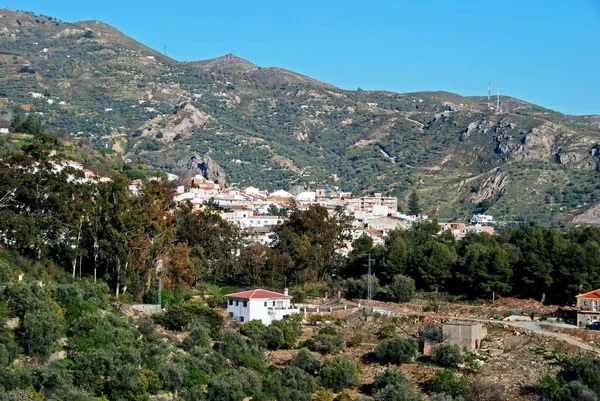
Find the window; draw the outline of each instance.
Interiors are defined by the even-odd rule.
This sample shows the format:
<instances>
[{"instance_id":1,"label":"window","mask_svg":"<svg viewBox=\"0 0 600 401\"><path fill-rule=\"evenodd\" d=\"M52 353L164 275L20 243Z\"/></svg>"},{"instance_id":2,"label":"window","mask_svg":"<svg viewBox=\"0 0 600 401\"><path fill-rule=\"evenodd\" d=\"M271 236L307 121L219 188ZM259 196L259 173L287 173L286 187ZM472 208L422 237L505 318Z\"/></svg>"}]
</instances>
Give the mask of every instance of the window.
<instances>
[{"instance_id":1,"label":"window","mask_svg":"<svg viewBox=\"0 0 600 401\"><path fill-rule=\"evenodd\" d=\"M274 307L276 303L274 300L272 303L273 308Z\"/></svg>"},{"instance_id":2,"label":"window","mask_svg":"<svg viewBox=\"0 0 600 401\"><path fill-rule=\"evenodd\" d=\"M240 316L240 322L244 322L244 317L242 316Z\"/></svg>"},{"instance_id":3,"label":"window","mask_svg":"<svg viewBox=\"0 0 600 401\"><path fill-rule=\"evenodd\" d=\"M247 301L243 301L243 307L247 307Z\"/></svg>"},{"instance_id":4,"label":"window","mask_svg":"<svg viewBox=\"0 0 600 401\"><path fill-rule=\"evenodd\" d=\"M267 307L267 301L265 301L264 304L265 307Z\"/></svg>"},{"instance_id":5,"label":"window","mask_svg":"<svg viewBox=\"0 0 600 401\"><path fill-rule=\"evenodd\" d=\"M234 313L233 315L233 312L229 312L229 314L228 314L230 318L233 317Z\"/></svg>"},{"instance_id":6,"label":"window","mask_svg":"<svg viewBox=\"0 0 600 401\"><path fill-rule=\"evenodd\" d=\"M239 301L236 300L236 305L234 306L239 306Z\"/></svg>"},{"instance_id":7,"label":"window","mask_svg":"<svg viewBox=\"0 0 600 401\"><path fill-rule=\"evenodd\" d=\"M232 306L233 304L233 300L230 299L229 301L229 305Z\"/></svg>"}]
</instances>

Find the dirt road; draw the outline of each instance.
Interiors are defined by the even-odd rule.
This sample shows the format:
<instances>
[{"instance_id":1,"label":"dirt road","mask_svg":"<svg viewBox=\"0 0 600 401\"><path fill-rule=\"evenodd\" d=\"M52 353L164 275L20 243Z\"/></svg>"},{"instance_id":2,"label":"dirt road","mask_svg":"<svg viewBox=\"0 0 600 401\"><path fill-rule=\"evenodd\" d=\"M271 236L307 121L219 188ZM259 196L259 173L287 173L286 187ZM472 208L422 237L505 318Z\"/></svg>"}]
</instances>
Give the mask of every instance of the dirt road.
<instances>
[{"instance_id":1,"label":"dirt road","mask_svg":"<svg viewBox=\"0 0 600 401\"><path fill-rule=\"evenodd\" d=\"M553 332L544 329L540 322L507 321L487 319L446 316L436 314L435 317L442 318L446 318L454 320L459 320L472 321L484 323L489 323L509 326L517 328L560 340L584 350L600 354L600 349L580 340L566 334ZM394 312L379 308L373 308L373 311L389 316L433 316L429 313L409 312ZM544 322L543 325L551 327L554 325L550 323ZM564 327L564 325L557 325L557 327Z\"/></svg>"}]
</instances>

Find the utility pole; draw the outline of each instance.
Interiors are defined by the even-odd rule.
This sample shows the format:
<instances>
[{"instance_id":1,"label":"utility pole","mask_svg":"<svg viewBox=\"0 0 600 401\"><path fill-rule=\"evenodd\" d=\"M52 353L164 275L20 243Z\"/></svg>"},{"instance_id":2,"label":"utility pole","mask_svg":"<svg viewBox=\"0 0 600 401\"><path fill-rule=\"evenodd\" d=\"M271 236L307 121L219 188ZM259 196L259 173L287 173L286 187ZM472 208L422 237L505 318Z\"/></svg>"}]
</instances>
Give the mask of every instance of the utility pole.
<instances>
[{"instance_id":1,"label":"utility pole","mask_svg":"<svg viewBox=\"0 0 600 401\"><path fill-rule=\"evenodd\" d=\"M368 254L368 291L367 302L369 306L371 304L372 294L372 281L371 276L372 272L371 259L371 254Z\"/></svg>"},{"instance_id":2,"label":"utility pole","mask_svg":"<svg viewBox=\"0 0 600 401\"><path fill-rule=\"evenodd\" d=\"M488 81L488 99L487 103L488 109L489 111L491 108L491 104L490 100L491 94L491 81Z\"/></svg>"}]
</instances>

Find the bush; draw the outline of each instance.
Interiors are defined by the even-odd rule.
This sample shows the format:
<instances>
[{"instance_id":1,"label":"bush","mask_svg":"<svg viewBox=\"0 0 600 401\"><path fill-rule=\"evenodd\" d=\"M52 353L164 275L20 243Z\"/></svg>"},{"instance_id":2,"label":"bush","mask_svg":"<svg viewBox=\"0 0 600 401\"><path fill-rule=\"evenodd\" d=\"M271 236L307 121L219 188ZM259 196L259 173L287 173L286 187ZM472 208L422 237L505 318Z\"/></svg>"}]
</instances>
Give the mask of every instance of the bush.
<instances>
[{"instance_id":1,"label":"bush","mask_svg":"<svg viewBox=\"0 0 600 401\"><path fill-rule=\"evenodd\" d=\"M401 275L396 275L393 279L391 284L389 285L388 289L391 299L397 302L409 302L414 298L416 290L415 283L414 279L407 276Z\"/></svg>"},{"instance_id":2,"label":"bush","mask_svg":"<svg viewBox=\"0 0 600 401\"><path fill-rule=\"evenodd\" d=\"M22 341L22 345L28 355L38 357L46 357L55 350L58 340L65 334L66 328L65 321L63 317L59 315L57 310L50 305L48 305L29 312L25 313L22 325L23 330Z\"/></svg>"},{"instance_id":3,"label":"bush","mask_svg":"<svg viewBox=\"0 0 600 401\"><path fill-rule=\"evenodd\" d=\"M319 334L336 335L338 334L338 330L334 327L328 326L324 327L323 327L319 330Z\"/></svg>"},{"instance_id":4,"label":"bush","mask_svg":"<svg viewBox=\"0 0 600 401\"><path fill-rule=\"evenodd\" d=\"M355 333L346 341L346 345L349 347L359 347L364 341L365 337L363 334L359 333Z\"/></svg>"},{"instance_id":5,"label":"bush","mask_svg":"<svg viewBox=\"0 0 600 401\"><path fill-rule=\"evenodd\" d=\"M208 329L201 325L195 327L187 337L183 340L182 344L182 348L187 351L189 351L195 347L210 347L210 334Z\"/></svg>"},{"instance_id":6,"label":"bush","mask_svg":"<svg viewBox=\"0 0 600 401\"><path fill-rule=\"evenodd\" d=\"M283 332L279 327L273 326L271 325L264 330L262 334L262 341L266 348L270 350L275 350L279 349L283 347L285 343Z\"/></svg>"},{"instance_id":7,"label":"bush","mask_svg":"<svg viewBox=\"0 0 600 401\"><path fill-rule=\"evenodd\" d=\"M414 358L418 348L417 342L411 338L404 339L400 338L391 338L383 341L376 346L375 351L376 357L383 362L389 362L398 364L411 362Z\"/></svg>"},{"instance_id":8,"label":"bush","mask_svg":"<svg viewBox=\"0 0 600 401\"><path fill-rule=\"evenodd\" d=\"M440 343L443 339L443 333L441 328L435 324L429 323L424 328L422 334L422 338L427 341L435 343Z\"/></svg>"},{"instance_id":9,"label":"bush","mask_svg":"<svg viewBox=\"0 0 600 401\"><path fill-rule=\"evenodd\" d=\"M181 390L186 379L188 375L188 373L184 366L175 362L169 361L158 370L158 374L164 384L164 388L169 391L176 392Z\"/></svg>"},{"instance_id":10,"label":"bush","mask_svg":"<svg viewBox=\"0 0 600 401\"><path fill-rule=\"evenodd\" d=\"M420 401L421 399L420 395L415 392L412 388L409 383L403 383L399 384L391 384L381 389L375 391L372 398L376 401Z\"/></svg>"},{"instance_id":11,"label":"bush","mask_svg":"<svg viewBox=\"0 0 600 401\"><path fill-rule=\"evenodd\" d=\"M497 384L484 382L474 382L470 387L465 396L465 401L503 401L504 399L503 392L501 386ZM583 398L576 398L580 400Z\"/></svg>"},{"instance_id":12,"label":"bush","mask_svg":"<svg viewBox=\"0 0 600 401\"><path fill-rule=\"evenodd\" d=\"M377 334L378 339L387 339L395 337L397 329L397 327L393 324L387 324L380 328L380 329Z\"/></svg>"},{"instance_id":13,"label":"bush","mask_svg":"<svg viewBox=\"0 0 600 401\"><path fill-rule=\"evenodd\" d=\"M340 335L318 334L308 339L304 342L303 346L306 347L312 351L321 353L322 354L329 354L339 352L344 349L344 338Z\"/></svg>"},{"instance_id":14,"label":"bush","mask_svg":"<svg viewBox=\"0 0 600 401\"><path fill-rule=\"evenodd\" d=\"M333 357L326 360L323 364L320 374L320 382L322 386L330 388L335 392L340 392L343 388L356 387L359 383L359 373L360 371L358 365L354 362L342 357Z\"/></svg>"},{"instance_id":15,"label":"bush","mask_svg":"<svg viewBox=\"0 0 600 401\"><path fill-rule=\"evenodd\" d=\"M430 382L431 391L438 393L443 393L455 396L463 395L468 390L469 386L468 380L464 375L458 378L452 369L444 369L435 373Z\"/></svg>"},{"instance_id":16,"label":"bush","mask_svg":"<svg viewBox=\"0 0 600 401\"><path fill-rule=\"evenodd\" d=\"M300 369L312 375L316 374L319 370L321 366L321 363L315 356L311 351L306 348L302 348L291 361L291 365Z\"/></svg>"},{"instance_id":17,"label":"bush","mask_svg":"<svg viewBox=\"0 0 600 401\"><path fill-rule=\"evenodd\" d=\"M345 287L344 294L346 298L350 299L355 298L366 299L368 295L368 275L364 275L357 279L346 279L344 287ZM378 278L374 275L371 275L371 287L373 298L381 289Z\"/></svg>"},{"instance_id":18,"label":"bush","mask_svg":"<svg viewBox=\"0 0 600 401\"><path fill-rule=\"evenodd\" d=\"M382 373L375 376L375 379L371 386L372 392L382 389L390 385L394 385L403 383L407 382L406 378L402 372L402 371L397 368L391 368Z\"/></svg>"},{"instance_id":19,"label":"bush","mask_svg":"<svg viewBox=\"0 0 600 401\"><path fill-rule=\"evenodd\" d=\"M464 361L464 356L462 350L456 345L443 344L439 344L434 348L432 352L431 359L436 365L444 367L455 367Z\"/></svg>"},{"instance_id":20,"label":"bush","mask_svg":"<svg viewBox=\"0 0 600 401\"><path fill-rule=\"evenodd\" d=\"M227 306L227 299L224 295L218 294L217 295L213 295L209 297L208 297L206 301L208 306L212 308L226 308Z\"/></svg>"},{"instance_id":21,"label":"bush","mask_svg":"<svg viewBox=\"0 0 600 401\"><path fill-rule=\"evenodd\" d=\"M282 320L279 320L272 322L271 326L281 329L284 338L284 342L280 348L290 349L296 347L296 342L299 337L302 333L301 327L302 317L298 314L294 314Z\"/></svg>"},{"instance_id":22,"label":"bush","mask_svg":"<svg viewBox=\"0 0 600 401\"><path fill-rule=\"evenodd\" d=\"M276 400L287 400L308 401L312 401L312 394L315 390L315 383L313 377L301 369L293 366L285 366L283 369L279 369L266 375L264 382L264 392L274 396Z\"/></svg>"},{"instance_id":23,"label":"bush","mask_svg":"<svg viewBox=\"0 0 600 401\"><path fill-rule=\"evenodd\" d=\"M172 306L162 315L159 315L154 319L160 324L171 330L186 330L197 324L203 325L209 329L212 337L216 335L224 324L224 320L219 313L207 307L197 303L191 302Z\"/></svg>"}]
</instances>

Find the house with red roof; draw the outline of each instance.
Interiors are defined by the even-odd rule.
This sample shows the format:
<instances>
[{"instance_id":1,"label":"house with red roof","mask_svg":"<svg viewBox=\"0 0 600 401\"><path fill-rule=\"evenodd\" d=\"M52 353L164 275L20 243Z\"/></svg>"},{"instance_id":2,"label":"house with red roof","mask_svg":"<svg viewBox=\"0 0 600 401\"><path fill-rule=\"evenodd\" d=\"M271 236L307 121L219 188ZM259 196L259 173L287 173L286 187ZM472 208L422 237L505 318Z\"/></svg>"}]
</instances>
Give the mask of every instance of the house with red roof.
<instances>
[{"instance_id":1,"label":"house with red roof","mask_svg":"<svg viewBox=\"0 0 600 401\"><path fill-rule=\"evenodd\" d=\"M281 320L290 315L295 313L299 313L299 308L292 304L292 296L289 295L286 287L283 293L274 292L262 289L256 289L234 293L226 295L227 301L227 309L228 317L236 322L243 323L252 320L259 320L268 326L274 321Z\"/></svg>"},{"instance_id":2,"label":"house with red roof","mask_svg":"<svg viewBox=\"0 0 600 401\"><path fill-rule=\"evenodd\" d=\"M581 294L576 297L577 301L576 308L577 306L577 325L580 327L586 327L593 322L600 320L600 288L595 290Z\"/></svg>"}]
</instances>

